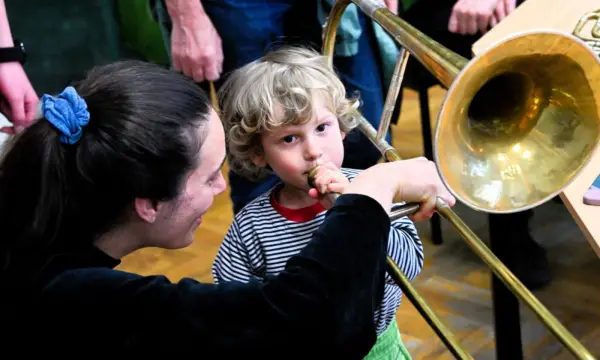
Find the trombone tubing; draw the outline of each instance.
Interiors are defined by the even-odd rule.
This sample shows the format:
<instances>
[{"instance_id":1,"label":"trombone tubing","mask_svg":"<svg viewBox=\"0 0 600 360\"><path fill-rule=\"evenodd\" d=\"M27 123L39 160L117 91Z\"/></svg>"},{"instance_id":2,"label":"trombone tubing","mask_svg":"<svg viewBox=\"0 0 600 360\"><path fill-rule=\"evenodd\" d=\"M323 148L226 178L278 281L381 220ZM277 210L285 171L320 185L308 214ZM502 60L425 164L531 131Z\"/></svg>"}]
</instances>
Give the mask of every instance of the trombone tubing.
<instances>
[{"instance_id":1,"label":"trombone tubing","mask_svg":"<svg viewBox=\"0 0 600 360\"><path fill-rule=\"evenodd\" d=\"M404 47L412 53L416 53L415 57L439 79L448 88L461 69L467 64L467 60L446 49L414 28L394 14L377 0L337 0L332 9L324 29L323 50L324 55L328 57L330 66L333 62L333 51L338 26L344 11L350 3L356 4L365 14L378 23ZM563 344L579 359L595 359L592 355L549 311L493 253L444 201L438 198L436 206L437 212L451 222L474 252L488 265L493 272L519 299L525 303ZM402 159L392 146L385 141L383 136L379 138L371 125L361 116L359 128L383 154L387 161L397 161ZM439 52L439 56L435 52L426 50L432 47L446 50Z\"/></svg>"}]
</instances>

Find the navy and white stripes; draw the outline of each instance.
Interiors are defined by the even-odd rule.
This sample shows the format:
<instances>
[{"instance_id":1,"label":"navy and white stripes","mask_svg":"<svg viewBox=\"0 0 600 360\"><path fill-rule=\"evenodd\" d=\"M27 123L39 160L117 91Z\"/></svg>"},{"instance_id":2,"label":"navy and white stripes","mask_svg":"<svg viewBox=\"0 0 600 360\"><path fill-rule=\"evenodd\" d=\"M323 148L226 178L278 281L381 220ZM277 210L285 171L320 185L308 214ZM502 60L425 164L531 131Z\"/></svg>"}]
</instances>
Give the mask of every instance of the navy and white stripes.
<instances>
[{"instance_id":1,"label":"navy and white stripes","mask_svg":"<svg viewBox=\"0 0 600 360\"><path fill-rule=\"evenodd\" d=\"M270 203L271 190L254 200L238 213L218 251L212 270L215 283L234 280L246 282L252 278L261 280L268 275L274 275L283 270L288 259L297 254L311 239L312 235L326 218L324 210L311 220L299 223L289 220L278 213ZM421 271L423 264L423 248L415 227L412 221L406 217L393 221L388 244L388 252L409 280L413 280ZM380 335L394 319L398 307L401 301L401 290L393 281L390 276L386 274L386 283L382 303L374 315L377 326L377 331ZM361 170L345 169L341 170L351 181Z\"/></svg>"}]
</instances>

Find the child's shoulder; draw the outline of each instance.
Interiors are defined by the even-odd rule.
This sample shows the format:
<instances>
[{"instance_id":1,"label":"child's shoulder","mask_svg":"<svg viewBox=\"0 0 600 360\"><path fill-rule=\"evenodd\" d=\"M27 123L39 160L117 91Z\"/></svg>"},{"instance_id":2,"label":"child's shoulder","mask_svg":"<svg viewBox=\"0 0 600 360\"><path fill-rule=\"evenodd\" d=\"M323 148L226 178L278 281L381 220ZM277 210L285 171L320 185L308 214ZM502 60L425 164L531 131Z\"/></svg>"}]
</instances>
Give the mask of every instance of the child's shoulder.
<instances>
[{"instance_id":1,"label":"child's shoulder","mask_svg":"<svg viewBox=\"0 0 600 360\"><path fill-rule=\"evenodd\" d=\"M262 216L273 208L271 201L271 196L273 189L269 189L264 193L258 196L245 205L234 217L234 221L238 223L243 223L252 222L258 218Z\"/></svg>"},{"instance_id":2,"label":"child's shoulder","mask_svg":"<svg viewBox=\"0 0 600 360\"><path fill-rule=\"evenodd\" d=\"M344 167L340 169L342 173L343 174L351 181L359 174L363 171L363 170L348 168L344 168Z\"/></svg>"}]
</instances>

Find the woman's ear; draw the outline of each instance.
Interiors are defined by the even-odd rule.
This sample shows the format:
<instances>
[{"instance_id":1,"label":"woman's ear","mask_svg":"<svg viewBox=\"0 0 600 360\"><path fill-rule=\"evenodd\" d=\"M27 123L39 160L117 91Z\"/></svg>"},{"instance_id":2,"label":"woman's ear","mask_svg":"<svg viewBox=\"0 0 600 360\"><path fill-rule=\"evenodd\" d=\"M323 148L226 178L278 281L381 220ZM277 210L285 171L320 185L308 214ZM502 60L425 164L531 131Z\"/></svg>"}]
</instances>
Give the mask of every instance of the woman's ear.
<instances>
[{"instance_id":1,"label":"woman's ear","mask_svg":"<svg viewBox=\"0 0 600 360\"><path fill-rule=\"evenodd\" d=\"M134 205L136 212L141 219L149 223L154 223L156 219L158 213L162 205L157 202L153 200L148 199L136 198L134 201Z\"/></svg>"}]
</instances>

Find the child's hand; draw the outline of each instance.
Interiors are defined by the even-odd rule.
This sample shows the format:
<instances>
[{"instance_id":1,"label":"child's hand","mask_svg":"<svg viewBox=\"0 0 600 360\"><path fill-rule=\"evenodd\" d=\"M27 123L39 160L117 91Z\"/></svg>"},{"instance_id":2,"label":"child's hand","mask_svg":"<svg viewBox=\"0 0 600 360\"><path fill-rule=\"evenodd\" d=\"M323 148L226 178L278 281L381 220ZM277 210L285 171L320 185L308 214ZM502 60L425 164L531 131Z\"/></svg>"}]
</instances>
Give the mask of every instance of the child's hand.
<instances>
[{"instance_id":1,"label":"child's hand","mask_svg":"<svg viewBox=\"0 0 600 360\"><path fill-rule=\"evenodd\" d=\"M309 189L309 196L318 200L323 204L325 208L329 209L333 204L329 201L325 195L329 193L335 193L342 194L349 183L349 181L343 173L332 163L327 163L320 165L314 178L315 188Z\"/></svg>"}]
</instances>

